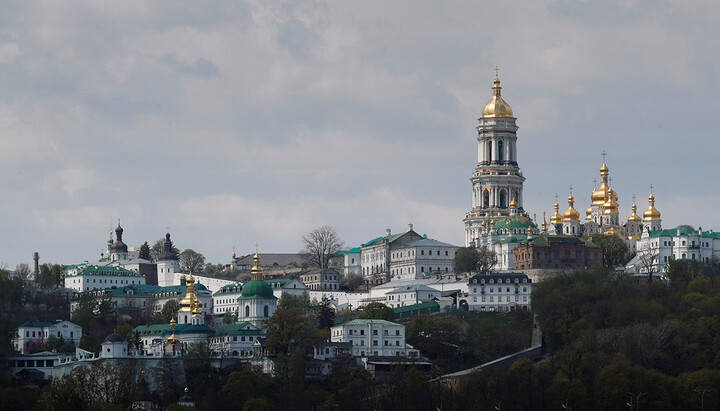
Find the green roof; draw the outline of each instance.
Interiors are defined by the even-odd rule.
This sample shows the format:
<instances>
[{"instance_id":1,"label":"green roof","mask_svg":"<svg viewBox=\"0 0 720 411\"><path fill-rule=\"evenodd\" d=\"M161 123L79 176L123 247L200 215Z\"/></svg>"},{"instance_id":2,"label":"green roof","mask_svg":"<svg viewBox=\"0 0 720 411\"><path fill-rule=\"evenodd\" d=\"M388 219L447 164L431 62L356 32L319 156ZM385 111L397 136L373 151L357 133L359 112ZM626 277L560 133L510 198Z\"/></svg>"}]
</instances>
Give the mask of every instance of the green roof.
<instances>
[{"instance_id":1,"label":"green roof","mask_svg":"<svg viewBox=\"0 0 720 411\"><path fill-rule=\"evenodd\" d=\"M394 234L387 236L380 237L370 240L369 242L362 244L363 247L368 246L375 245L375 244L383 242L385 239L387 242L391 242L402 236L408 232L402 232L404 233Z\"/></svg>"},{"instance_id":2,"label":"green roof","mask_svg":"<svg viewBox=\"0 0 720 411\"><path fill-rule=\"evenodd\" d=\"M396 326L401 324L396 323L385 320L379 319L361 319L357 318L359 319L354 319L347 322L342 325L351 325L356 326L361 325L378 324L388 326Z\"/></svg>"},{"instance_id":3,"label":"green roof","mask_svg":"<svg viewBox=\"0 0 720 411\"><path fill-rule=\"evenodd\" d=\"M497 229L527 229L528 227L537 228L537 225L530 219L524 216L520 215L516 215L514 216L506 217L495 223L494 228Z\"/></svg>"},{"instance_id":4,"label":"green roof","mask_svg":"<svg viewBox=\"0 0 720 411\"><path fill-rule=\"evenodd\" d=\"M118 276L141 277L145 276L135 271L126 269L121 267L115 267L92 265L86 267L81 269L76 275L101 275Z\"/></svg>"},{"instance_id":5,"label":"green roof","mask_svg":"<svg viewBox=\"0 0 720 411\"><path fill-rule=\"evenodd\" d=\"M689 226L683 225L675 228L666 229L662 230L651 230L648 235L652 238L661 237L685 236L694 235L699 235L703 238L707 238L720 239L720 232L700 231L691 229Z\"/></svg>"},{"instance_id":6,"label":"green roof","mask_svg":"<svg viewBox=\"0 0 720 411\"><path fill-rule=\"evenodd\" d=\"M337 254L340 255L348 254L359 253L361 252L361 247L355 247L348 250L339 251Z\"/></svg>"},{"instance_id":7,"label":"green roof","mask_svg":"<svg viewBox=\"0 0 720 411\"><path fill-rule=\"evenodd\" d=\"M151 324L135 327L132 332L133 334L137 331L141 337L150 335L153 336L155 335L160 336L166 331L170 329L170 324Z\"/></svg>"},{"instance_id":8,"label":"green roof","mask_svg":"<svg viewBox=\"0 0 720 411\"><path fill-rule=\"evenodd\" d=\"M233 324L225 325L220 328L215 332L214 336L219 337L219 336L234 335L265 335L265 333L254 326L248 322L244 322L239 324ZM250 329L246 328L250 325Z\"/></svg>"},{"instance_id":9,"label":"green roof","mask_svg":"<svg viewBox=\"0 0 720 411\"><path fill-rule=\"evenodd\" d=\"M245 299L278 299L274 295L271 285L267 282L260 280L254 280L245 284L242 289L242 296L238 297L238 300Z\"/></svg>"},{"instance_id":10,"label":"green roof","mask_svg":"<svg viewBox=\"0 0 720 411\"><path fill-rule=\"evenodd\" d=\"M495 244L518 243L520 240L514 236L509 236L502 240L495 242Z\"/></svg>"},{"instance_id":11,"label":"green roof","mask_svg":"<svg viewBox=\"0 0 720 411\"><path fill-rule=\"evenodd\" d=\"M231 293L240 293L242 288L242 283L237 283L235 284L229 284L222 287L217 291L212 295L215 295ZM238 288L237 292L234 288Z\"/></svg>"},{"instance_id":12,"label":"green roof","mask_svg":"<svg viewBox=\"0 0 720 411\"><path fill-rule=\"evenodd\" d=\"M400 307L394 308L393 311L396 315L415 311L428 310L431 312L436 312L440 310L439 304L435 301L429 301L421 303Z\"/></svg>"}]
</instances>

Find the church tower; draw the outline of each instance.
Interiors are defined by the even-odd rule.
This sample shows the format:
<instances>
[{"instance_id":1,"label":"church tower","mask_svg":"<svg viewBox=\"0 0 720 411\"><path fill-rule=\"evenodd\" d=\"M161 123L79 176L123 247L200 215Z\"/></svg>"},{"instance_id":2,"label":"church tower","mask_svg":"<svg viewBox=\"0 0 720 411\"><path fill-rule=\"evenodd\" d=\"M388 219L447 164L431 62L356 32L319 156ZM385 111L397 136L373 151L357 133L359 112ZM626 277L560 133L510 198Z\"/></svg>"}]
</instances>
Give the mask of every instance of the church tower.
<instances>
[{"instance_id":1,"label":"church tower","mask_svg":"<svg viewBox=\"0 0 720 411\"><path fill-rule=\"evenodd\" d=\"M481 236L483 221L487 225L493 220L498 220L511 214L510 203L516 202L516 211L518 215L524 215L522 191L524 178L517 162L517 130L516 119L511 108L502 98L500 82L496 75L493 88L493 95L490 101L484 108L477 127L478 137L478 163L470 180L473 186L472 197L472 208L464 219L466 234L466 245L476 245L476 239Z\"/></svg>"},{"instance_id":2,"label":"church tower","mask_svg":"<svg viewBox=\"0 0 720 411\"><path fill-rule=\"evenodd\" d=\"M163 253L158 258L157 263L156 261L157 271L158 285L163 286L169 286L174 285L174 273L180 272L179 259L173 248L173 244L170 238L170 234L166 232L165 240L163 244Z\"/></svg>"}]
</instances>

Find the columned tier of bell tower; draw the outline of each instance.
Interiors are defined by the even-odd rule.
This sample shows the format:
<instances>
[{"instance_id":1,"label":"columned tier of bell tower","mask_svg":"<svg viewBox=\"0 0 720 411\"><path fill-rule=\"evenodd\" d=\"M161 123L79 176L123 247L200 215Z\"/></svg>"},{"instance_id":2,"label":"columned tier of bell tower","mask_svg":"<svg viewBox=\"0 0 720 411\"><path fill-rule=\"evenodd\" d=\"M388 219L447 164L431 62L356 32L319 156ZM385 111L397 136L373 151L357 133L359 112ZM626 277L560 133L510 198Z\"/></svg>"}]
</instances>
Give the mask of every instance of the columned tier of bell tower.
<instances>
[{"instance_id":1,"label":"columned tier of bell tower","mask_svg":"<svg viewBox=\"0 0 720 411\"><path fill-rule=\"evenodd\" d=\"M473 187L472 196L472 208L466 215L464 221L466 229L466 245L471 245L481 234L483 220L487 227L493 222L510 215L511 202L515 201L517 208L517 214L526 215L523 206L523 185L525 178L517 164L517 129L516 120L509 105L502 99L500 82L497 77L494 82L492 99L485 107L477 125L478 138L478 162L474 172L470 179Z\"/></svg>"}]
</instances>

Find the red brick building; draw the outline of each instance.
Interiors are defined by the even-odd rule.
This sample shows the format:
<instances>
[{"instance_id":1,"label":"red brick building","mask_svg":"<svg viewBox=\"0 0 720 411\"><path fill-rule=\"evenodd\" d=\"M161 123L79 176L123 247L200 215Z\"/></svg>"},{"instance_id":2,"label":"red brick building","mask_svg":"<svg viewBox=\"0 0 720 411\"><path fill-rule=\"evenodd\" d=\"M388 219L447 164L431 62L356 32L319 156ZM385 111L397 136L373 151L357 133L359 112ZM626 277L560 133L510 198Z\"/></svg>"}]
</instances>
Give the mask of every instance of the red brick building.
<instances>
[{"instance_id":1,"label":"red brick building","mask_svg":"<svg viewBox=\"0 0 720 411\"><path fill-rule=\"evenodd\" d=\"M542 235L520 244L513 250L514 256L514 269L581 269L597 267L602 265L602 249L594 243L586 242L575 236L557 235Z\"/></svg>"}]
</instances>

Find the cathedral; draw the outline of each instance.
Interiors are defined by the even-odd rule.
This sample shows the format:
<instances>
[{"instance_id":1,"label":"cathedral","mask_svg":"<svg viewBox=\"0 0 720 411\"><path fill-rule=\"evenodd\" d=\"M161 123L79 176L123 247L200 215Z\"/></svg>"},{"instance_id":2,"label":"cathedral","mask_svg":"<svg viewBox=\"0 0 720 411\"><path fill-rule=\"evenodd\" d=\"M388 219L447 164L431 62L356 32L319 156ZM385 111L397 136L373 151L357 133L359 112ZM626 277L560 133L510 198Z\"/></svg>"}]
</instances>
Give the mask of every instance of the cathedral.
<instances>
[{"instance_id":1,"label":"cathedral","mask_svg":"<svg viewBox=\"0 0 720 411\"><path fill-rule=\"evenodd\" d=\"M644 231L657 230L662 230L661 214L655 207L655 196L651 193L648 199L649 205L642 218L637 213L637 205L633 202L631 214L625 222L620 223L618 195L611 186L609 175L609 170L604 160L600 170L601 181L599 187L595 187L590 197L590 206L586 211L585 221L581 223L580 214L574 207L575 199L571 193L568 199L568 208L561 216L557 200L554 206L554 213L551 217L549 226L544 219L542 226L544 232L556 235L564 235L583 236L601 233L617 235L629 241L634 241L639 239Z\"/></svg>"},{"instance_id":2,"label":"cathedral","mask_svg":"<svg viewBox=\"0 0 720 411\"><path fill-rule=\"evenodd\" d=\"M541 228L530 218L523 206L523 184L525 180L517 161L517 130L516 119L508 103L502 98L500 82L497 74L492 88L493 93L490 101L485 105L477 127L478 161L470 180L472 184L472 208L465 216L466 246L486 247L495 252L497 259L496 270L514 270L515 249L521 244L528 244L539 236L582 237L598 233L621 236L634 249L634 243L646 232L662 229L660 212L655 208L655 196L650 192L648 210L640 217L637 213L637 205L633 203L631 216L624 222L620 221L618 196L613 187L603 151L603 163L600 169L600 185L594 188L590 197L590 207L586 209L585 219L581 222L581 214L575 208L575 197L570 193L567 210L561 215L557 199L554 208L549 225L544 216Z\"/></svg>"}]
</instances>

